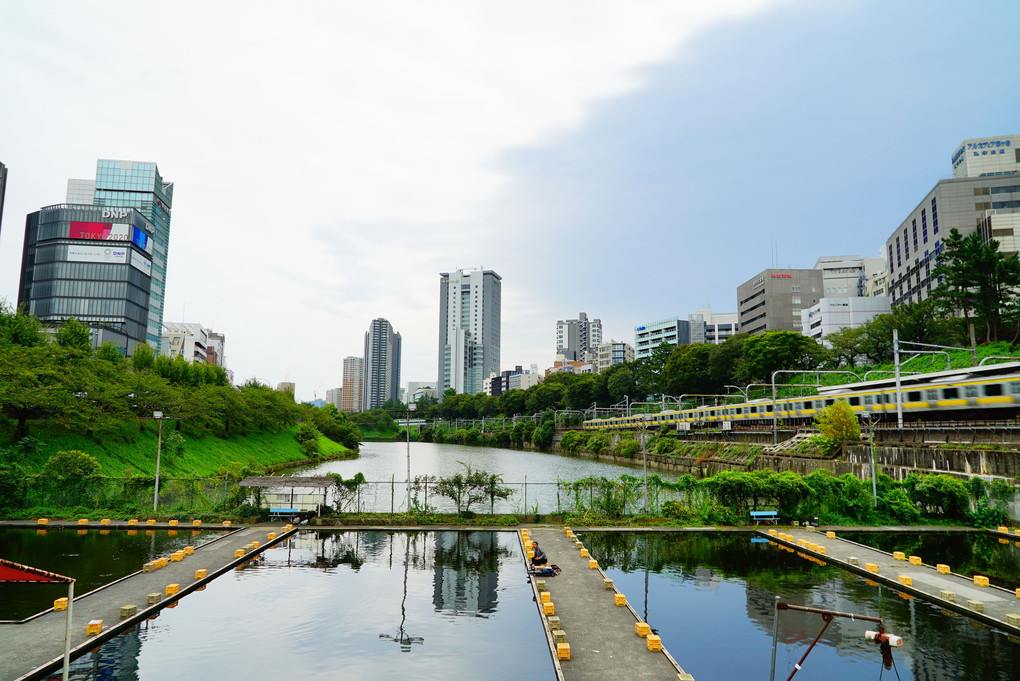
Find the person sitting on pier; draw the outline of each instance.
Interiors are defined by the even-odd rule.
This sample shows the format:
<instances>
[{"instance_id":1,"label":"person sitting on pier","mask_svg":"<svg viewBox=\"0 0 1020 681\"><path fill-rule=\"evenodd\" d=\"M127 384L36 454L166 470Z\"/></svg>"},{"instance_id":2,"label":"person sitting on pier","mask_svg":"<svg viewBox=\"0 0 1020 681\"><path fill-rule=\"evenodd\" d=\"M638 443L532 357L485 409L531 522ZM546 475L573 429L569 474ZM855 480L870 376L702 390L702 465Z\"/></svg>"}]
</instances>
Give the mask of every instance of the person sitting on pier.
<instances>
[{"instance_id":1,"label":"person sitting on pier","mask_svg":"<svg viewBox=\"0 0 1020 681\"><path fill-rule=\"evenodd\" d=\"M534 555L531 561L533 566L543 566L547 564L547 557L544 551L539 546L537 542L533 542L533 548Z\"/></svg>"}]
</instances>

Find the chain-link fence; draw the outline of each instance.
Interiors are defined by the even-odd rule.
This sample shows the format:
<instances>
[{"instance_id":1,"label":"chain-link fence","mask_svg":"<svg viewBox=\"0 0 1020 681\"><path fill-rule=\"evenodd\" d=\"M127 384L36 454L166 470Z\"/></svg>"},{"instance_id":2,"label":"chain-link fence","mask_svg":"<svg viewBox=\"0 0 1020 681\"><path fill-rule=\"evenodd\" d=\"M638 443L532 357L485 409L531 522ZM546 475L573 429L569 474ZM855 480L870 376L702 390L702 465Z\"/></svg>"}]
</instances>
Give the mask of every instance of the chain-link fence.
<instances>
[{"instance_id":1,"label":"chain-link fence","mask_svg":"<svg viewBox=\"0 0 1020 681\"><path fill-rule=\"evenodd\" d=\"M89 479L53 478L42 476L30 476L26 481L25 507L71 508L75 507L143 510L152 508L155 482L151 479L98 477ZM247 491L239 488L236 481L220 479L169 478L160 480L159 495L159 510L163 513L187 513L220 510L247 496Z\"/></svg>"}]
</instances>

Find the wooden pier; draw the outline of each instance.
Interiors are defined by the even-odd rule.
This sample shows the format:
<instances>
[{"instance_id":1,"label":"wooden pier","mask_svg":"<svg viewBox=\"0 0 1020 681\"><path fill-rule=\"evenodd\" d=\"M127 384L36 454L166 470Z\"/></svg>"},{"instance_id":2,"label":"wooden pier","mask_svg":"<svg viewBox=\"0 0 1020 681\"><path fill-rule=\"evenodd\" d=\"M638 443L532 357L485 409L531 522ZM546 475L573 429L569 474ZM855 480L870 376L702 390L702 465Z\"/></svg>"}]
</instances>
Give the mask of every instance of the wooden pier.
<instances>
[{"instance_id":1,"label":"wooden pier","mask_svg":"<svg viewBox=\"0 0 1020 681\"><path fill-rule=\"evenodd\" d=\"M889 553L838 537L835 532L824 532L808 528L793 528L758 530L759 534L779 545L812 559L835 565L860 575L867 579L893 588L906 596L919 598L937 605L948 613L959 614L1006 632L1013 636L1020 636L1020 589L1015 591L989 584L987 578L963 575L952 572L952 566L938 563L937 556L910 556L899 552Z\"/></svg>"},{"instance_id":2,"label":"wooden pier","mask_svg":"<svg viewBox=\"0 0 1020 681\"><path fill-rule=\"evenodd\" d=\"M218 526L204 526L200 529L225 531L224 536L198 546L190 555L178 556L176 560L167 557L167 564L150 572L139 571L85 594L75 597L72 609L71 638L71 658L77 657L115 636L158 614L161 609L173 605L184 596L205 587L212 579L250 560L266 549L290 537L297 529L282 529L280 524L263 524L244 528L225 528ZM66 612L50 610L21 621L0 623L0 679L22 681L43 678L62 669ZM94 620L103 620L102 632L96 635L86 635L87 625ZM199 529L190 525L175 527L161 522L158 529L183 530ZM90 524L89 529L125 529L126 524L117 523L121 527ZM136 613L121 618L121 608L130 605L136 606ZM148 604L150 594L159 594L158 602ZM155 529L151 526L140 525L130 529ZM167 586L178 586L176 593ZM276 536L269 540L270 532Z\"/></svg>"},{"instance_id":3,"label":"wooden pier","mask_svg":"<svg viewBox=\"0 0 1020 681\"><path fill-rule=\"evenodd\" d=\"M693 677L686 673L663 646L658 651L651 651L646 637L638 635L636 624L645 624L629 602L618 604L617 599L623 596L615 587L606 584L606 575L597 564L598 556L583 555L584 544L579 545L562 529L541 528L530 531L529 536L546 552L549 564L558 566L562 571L555 577L532 577L532 584L538 609L545 624L546 634L558 678L564 681L601 681L607 679L626 679L630 681L693 681ZM543 579L545 583L545 590L553 606L553 615L546 614L539 583ZM557 636L569 645L569 659L559 659Z\"/></svg>"}]
</instances>

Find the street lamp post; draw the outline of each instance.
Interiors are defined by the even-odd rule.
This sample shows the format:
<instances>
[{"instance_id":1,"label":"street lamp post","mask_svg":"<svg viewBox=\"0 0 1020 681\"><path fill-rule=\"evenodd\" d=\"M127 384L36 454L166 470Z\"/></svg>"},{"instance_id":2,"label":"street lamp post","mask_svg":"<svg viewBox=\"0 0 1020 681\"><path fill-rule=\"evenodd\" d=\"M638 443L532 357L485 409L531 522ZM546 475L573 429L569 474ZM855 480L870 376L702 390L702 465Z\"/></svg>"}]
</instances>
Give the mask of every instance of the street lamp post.
<instances>
[{"instance_id":1,"label":"street lamp post","mask_svg":"<svg viewBox=\"0 0 1020 681\"><path fill-rule=\"evenodd\" d=\"M407 442L407 495L408 511L410 514L411 508L411 482L410 449L410 413L416 408L416 404L413 402L408 402L405 420L405 427Z\"/></svg>"},{"instance_id":2,"label":"street lamp post","mask_svg":"<svg viewBox=\"0 0 1020 681\"><path fill-rule=\"evenodd\" d=\"M153 504L153 513L156 513L158 505L158 500L160 477L161 455L161 447L163 423L164 418L163 413L159 411L155 411L152 418L158 421L157 461L155 480Z\"/></svg>"}]
</instances>

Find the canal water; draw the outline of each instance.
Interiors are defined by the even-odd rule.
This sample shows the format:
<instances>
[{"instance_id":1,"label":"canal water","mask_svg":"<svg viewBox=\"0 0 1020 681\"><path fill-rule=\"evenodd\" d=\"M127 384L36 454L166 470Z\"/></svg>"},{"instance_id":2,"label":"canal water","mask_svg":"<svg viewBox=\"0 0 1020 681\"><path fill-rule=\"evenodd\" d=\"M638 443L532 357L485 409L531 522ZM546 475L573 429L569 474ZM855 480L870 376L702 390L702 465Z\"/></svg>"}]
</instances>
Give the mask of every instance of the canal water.
<instances>
[{"instance_id":1,"label":"canal water","mask_svg":"<svg viewBox=\"0 0 1020 681\"><path fill-rule=\"evenodd\" d=\"M187 596L176 607L74 662L72 678L80 681L112 678L147 681L190 679L244 680L259 679L432 679L551 680L556 678L515 532L306 532L268 550L253 564L215 579L203 592Z\"/></svg>"},{"instance_id":2,"label":"canal water","mask_svg":"<svg viewBox=\"0 0 1020 681\"><path fill-rule=\"evenodd\" d=\"M772 641L774 596L792 604L883 617L888 631L904 637L904 646L894 649L895 670L881 670L879 651L864 639L864 632L875 625L835 618L795 678L847 681L882 677L934 681L961 679L1014 681L1020 671L1020 646L1000 632L978 626L967 618L946 616L941 610L918 600L903 600L894 589L868 585L863 579L831 566L820 566L743 534L647 534L604 532L584 533L585 544L635 609L644 616L679 663L699 681L725 681L768 678ZM787 611L780 616L776 679L786 679L823 624L820 615Z\"/></svg>"},{"instance_id":3,"label":"canal water","mask_svg":"<svg viewBox=\"0 0 1020 681\"><path fill-rule=\"evenodd\" d=\"M423 475L439 477L465 472L465 464L502 476L504 486L513 488L513 495L505 501L496 501L493 511L497 513L556 513L569 502L568 495L559 488L558 481L570 482L594 476L616 479L622 474L642 477L642 469L547 453L509 449L412 442L410 446L411 479ZM360 497L351 501L351 511L384 512L407 510L406 486L408 446L403 442L371 442L362 444L359 459L329 462L287 472L293 475L321 475L331 471L349 479L360 471L370 483L363 486ZM443 512L454 510L449 500L429 495L428 504ZM472 509L489 512L489 505L487 501ZM424 489L419 494L419 501L424 502ZM671 481L676 476L662 475Z\"/></svg>"},{"instance_id":4,"label":"canal water","mask_svg":"<svg viewBox=\"0 0 1020 681\"><path fill-rule=\"evenodd\" d=\"M222 532L182 530L131 530L25 529L3 528L0 532L0 557L75 578L75 595L79 596L141 569L144 563L190 545L197 546L221 536ZM30 584L0 583L0 620L19 620L52 607L54 599L67 595L67 586L63 584Z\"/></svg>"}]
</instances>

